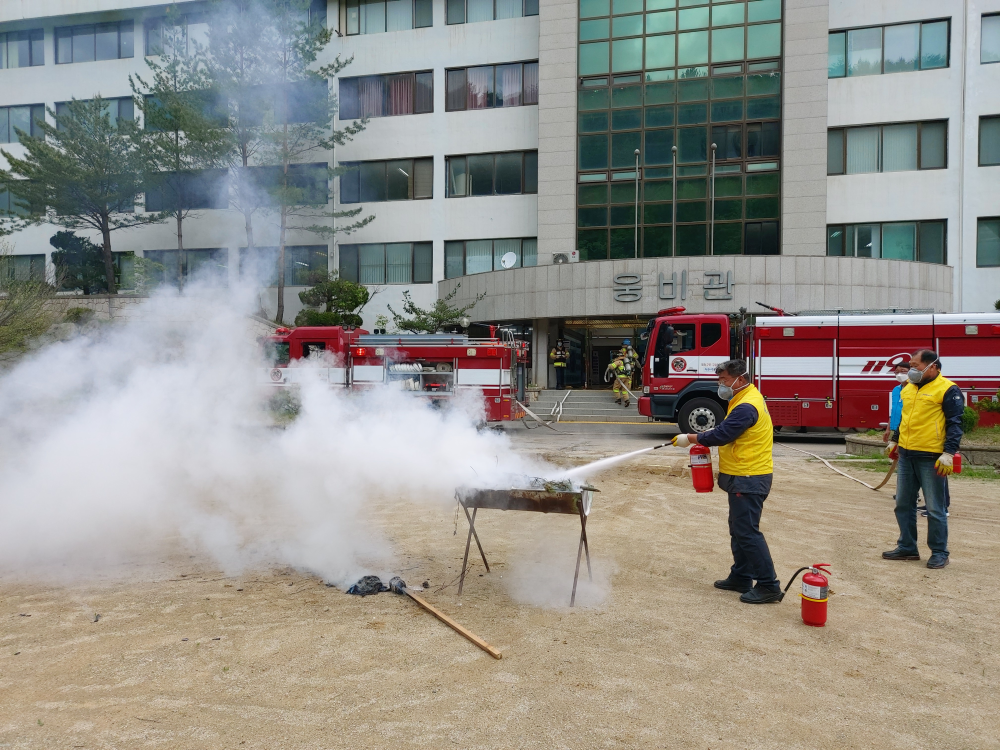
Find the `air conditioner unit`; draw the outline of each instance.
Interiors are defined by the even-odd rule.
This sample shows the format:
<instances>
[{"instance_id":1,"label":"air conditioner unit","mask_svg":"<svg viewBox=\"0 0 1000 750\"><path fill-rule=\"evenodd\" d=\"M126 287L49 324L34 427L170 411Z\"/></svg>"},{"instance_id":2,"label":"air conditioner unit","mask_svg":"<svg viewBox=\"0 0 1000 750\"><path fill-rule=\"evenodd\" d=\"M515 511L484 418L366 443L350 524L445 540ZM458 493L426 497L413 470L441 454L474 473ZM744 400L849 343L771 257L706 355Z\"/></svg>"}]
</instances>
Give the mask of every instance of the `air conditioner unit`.
<instances>
[{"instance_id":1,"label":"air conditioner unit","mask_svg":"<svg viewBox=\"0 0 1000 750\"><path fill-rule=\"evenodd\" d=\"M579 261L579 252L575 250L568 253L557 253L553 254L552 259L553 264L559 264L574 263Z\"/></svg>"}]
</instances>

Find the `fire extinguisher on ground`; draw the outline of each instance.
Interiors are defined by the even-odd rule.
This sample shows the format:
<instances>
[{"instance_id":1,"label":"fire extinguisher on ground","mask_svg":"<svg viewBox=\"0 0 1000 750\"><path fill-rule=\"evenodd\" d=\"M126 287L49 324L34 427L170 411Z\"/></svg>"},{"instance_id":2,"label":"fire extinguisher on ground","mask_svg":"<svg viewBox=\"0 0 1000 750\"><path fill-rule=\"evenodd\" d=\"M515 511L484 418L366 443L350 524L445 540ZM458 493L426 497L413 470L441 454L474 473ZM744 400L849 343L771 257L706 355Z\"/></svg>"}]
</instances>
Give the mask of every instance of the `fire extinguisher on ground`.
<instances>
[{"instance_id":1,"label":"fire extinguisher on ground","mask_svg":"<svg viewBox=\"0 0 1000 750\"><path fill-rule=\"evenodd\" d=\"M800 568L793 576L785 588L782 596L788 591L797 576L804 571L808 571L802 576L802 591L800 595L802 602L801 616L805 624L816 627L824 627L827 620L827 613L829 564L816 564L812 566Z\"/></svg>"},{"instance_id":2,"label":"fire extinguisher on ground","mask_svg":"<svg viewBox=\"0 0 1000 750\"><path fill-rule=\"evenodd\" d=\"M713 492L714 488L714 479L711 452L710 448L696 443L691 446L689 456L692 481L695 490L699 493Z\"/></svg>"}]
</instances>

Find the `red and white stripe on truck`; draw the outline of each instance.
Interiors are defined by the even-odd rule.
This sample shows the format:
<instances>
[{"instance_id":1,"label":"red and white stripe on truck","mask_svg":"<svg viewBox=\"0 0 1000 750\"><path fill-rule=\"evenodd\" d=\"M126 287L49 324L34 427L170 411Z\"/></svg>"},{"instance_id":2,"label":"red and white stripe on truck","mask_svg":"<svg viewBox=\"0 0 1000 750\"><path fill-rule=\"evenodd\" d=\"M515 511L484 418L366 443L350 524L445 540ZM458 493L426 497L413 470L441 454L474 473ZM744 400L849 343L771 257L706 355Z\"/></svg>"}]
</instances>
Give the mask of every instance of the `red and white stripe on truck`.
<instances>
[{"instance_id":1,"label":"red and white stripe on truck","mask_svg":"<svg viewBox=\"0 0 1000 750\"><path fill-rule=\"evenodd\" d=\"M888 421L889 393L896 384L891 370L897 363L908 363L912 354L919 349L933 349L939 353L943 373L961 387L969 401L995 397L1000 387L1000 313L918 314L761 317L744 329L742 337L733 332L727 355L747 359L755 383L765 397L775 426L873 429ZM644 393L640 401L640 412L654 419L685 422L681 429L696 431L710 428L704 423L720 420L725 405L715 394L714 360L718 357L718 343L701 348L701 328L712 323L730 325L726 315L669 315L655 320L644 365ZM675 343L691 350L672 354L669 369L656 370L655 341L660 329L668 323L678 329L697 328L695 338L685 343L675 336ZM698 362L697 373L673 365L677 357ZM699 399L701 423L684 407L695 399Z\"/></svg>"}]
</instances>

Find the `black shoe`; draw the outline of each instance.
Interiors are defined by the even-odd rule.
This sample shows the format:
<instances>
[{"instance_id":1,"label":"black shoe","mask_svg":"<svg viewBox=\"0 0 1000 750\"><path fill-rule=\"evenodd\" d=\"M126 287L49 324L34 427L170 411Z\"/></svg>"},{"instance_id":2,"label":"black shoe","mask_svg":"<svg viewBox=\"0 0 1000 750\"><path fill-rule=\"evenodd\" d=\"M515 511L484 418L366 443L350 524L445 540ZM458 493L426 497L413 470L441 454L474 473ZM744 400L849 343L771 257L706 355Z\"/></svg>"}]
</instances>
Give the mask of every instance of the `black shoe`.
<instances>
[{"instance_id":1,"label":"black shoe","mask_svg":"<svg viewBox=\"0 0 1000 750\"><path fill-rule=\"evenodd\" d=\"M624 407L627 408L630 406L630 402L625 400Z\"/></svg>"},{"instance_id":2,"label":"black shoe","mask_svg":"<svg viewBox=\"0 0 1000 750\"><path fill-rule=\"evenodd\" d=\"M932 554L927 563L927 567L933 569L940 569L946 567L949 563L949 558L947 555L939 554Z\"/></svg>"},{"instance_id":3,"label":"black shoe","mask_svg":"<svg viewBox=\"0 0 1000 750\"><path fill-rule=\"evenodd\" d=\"M740 596L740 601L744 603L754 604L777 603L781 601L784 594L779 589L775 590L764 589L758 586L745 593Z\"/></svg>"},{"instance_id":4,"label":"black shoe","mask_svg":"<svg viewBox=\"0 0 1000 750\"><path fill-rule=\"evenodd\" d=\"M897 547L896 549L882 553L882 558L889 560L916 561L921 560L918 552L908 552Z\"/></svg>"},{"instance_id":5,"label":"black shoe","mask_svg":"<svg viewBox=\"0 0 1000 750\"><path fill-rule=\"evenodd\" d=\"M733 581L728 577L725 579L718 580L714 582L714 587L718 589L730 591L736 591L742 593L750 592L753 588L752 582L743 582Z\"/></svg>"}]
</instances>

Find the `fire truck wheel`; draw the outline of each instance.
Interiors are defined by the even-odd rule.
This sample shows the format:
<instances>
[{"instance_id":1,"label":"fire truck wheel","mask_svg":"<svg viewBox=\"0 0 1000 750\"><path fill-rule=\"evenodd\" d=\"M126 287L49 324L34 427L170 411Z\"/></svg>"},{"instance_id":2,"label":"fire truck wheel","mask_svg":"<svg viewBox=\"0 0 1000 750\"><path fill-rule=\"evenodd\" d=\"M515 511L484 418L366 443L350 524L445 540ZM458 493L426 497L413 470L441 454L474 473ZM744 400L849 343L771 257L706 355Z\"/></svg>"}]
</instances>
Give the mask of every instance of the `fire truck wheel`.
<instances>
[{"instance_id":1,"label":"fire truck wheel","mask_svg":"<svg viewBox=\"0 0 1000 750\"><path fill-rule=\"evenodd\" d=\"M687 402L681 407L678 418L679 429L683 432L700 433L716 427L723 421L725 413L721 405L709 398L696 398Z\"/></svg>"}]
</instances>

